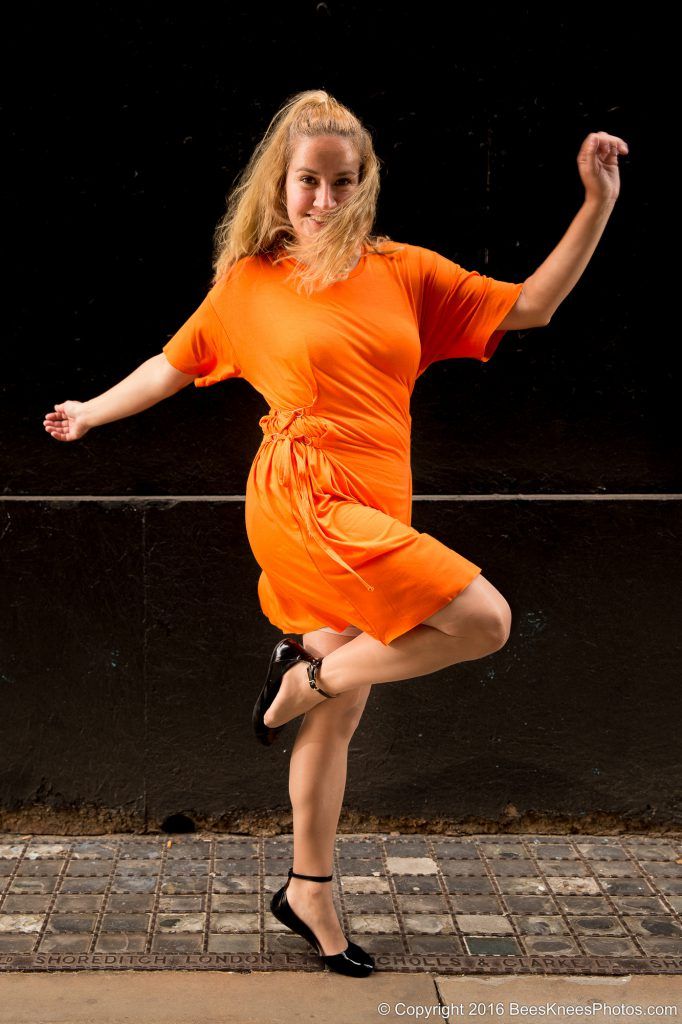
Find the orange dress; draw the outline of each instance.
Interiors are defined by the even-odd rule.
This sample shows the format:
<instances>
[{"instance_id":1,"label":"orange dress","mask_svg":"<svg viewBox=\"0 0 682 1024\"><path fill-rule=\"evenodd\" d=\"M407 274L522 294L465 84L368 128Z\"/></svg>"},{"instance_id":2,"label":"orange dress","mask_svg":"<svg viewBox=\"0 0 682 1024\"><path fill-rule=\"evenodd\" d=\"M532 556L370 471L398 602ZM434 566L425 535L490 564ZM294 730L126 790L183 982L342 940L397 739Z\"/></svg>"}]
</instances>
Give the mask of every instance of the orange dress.
<instances>
[{"instance_id":1,"label":"orange dress","mask_svg":"<svg viewBox=\"0 0 682 1024\"><path fill-rule=\"evenodd\" d=\"M261 572L257 590L263 614L284 633L301 634L327 625L340 632L351 623L386 645L444 606L481 573L481 568L434 537L411 527L410 398L417 378L434 361L462 356L488 362L505 332L496 329L521 294L522 283L503 282L465 269L434 251L401 242L384 246L400 250L390 255L365 249L348 277L311 296L296 293L294 280L285 280L295 266L293 257L276 266L266 254L243 258L234 265L163 349L172 366L196 376L194 386L208 386L232 377L244 377L266 400L270 411L259 420L264 435L246 482L245 524L248 540Z\"/></svg>"}]
</instances>

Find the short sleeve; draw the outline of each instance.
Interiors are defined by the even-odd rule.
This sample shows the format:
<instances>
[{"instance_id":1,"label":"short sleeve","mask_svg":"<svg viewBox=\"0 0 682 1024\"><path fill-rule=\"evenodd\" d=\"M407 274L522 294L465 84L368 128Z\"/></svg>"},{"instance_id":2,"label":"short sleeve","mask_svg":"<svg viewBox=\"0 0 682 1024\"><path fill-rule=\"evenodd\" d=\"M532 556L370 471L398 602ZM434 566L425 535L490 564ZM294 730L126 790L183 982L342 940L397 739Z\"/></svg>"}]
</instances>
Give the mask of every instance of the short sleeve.
<instances>
[{"instance_id":1,"label":"short sleeve","mask_svg":"<svg viewBox=\"0 0 682 1024\"><path fill-rule=\"evenodd\" d=\"M218 315L208 294L201 304L170 340L164 345L162 350L171 364L182 372L195 375L194 386L208 386L229 378L241 376L241 372L232 343Z\"/></svg>"},{"instance_id":2,"label":"short sleeve","mask_svg":"<svg viewBox=\"0 0 682 1024\"><path fill-rule=\"evenodd\" d=\"M524 284L501 281L464 268L432 250L422 249L422 281L419 325L422 353L417 376L432 363L444 359L466 357L486 362L490 359L506 331L496 329L516 302Z\"/></svg>"}]
</instances>

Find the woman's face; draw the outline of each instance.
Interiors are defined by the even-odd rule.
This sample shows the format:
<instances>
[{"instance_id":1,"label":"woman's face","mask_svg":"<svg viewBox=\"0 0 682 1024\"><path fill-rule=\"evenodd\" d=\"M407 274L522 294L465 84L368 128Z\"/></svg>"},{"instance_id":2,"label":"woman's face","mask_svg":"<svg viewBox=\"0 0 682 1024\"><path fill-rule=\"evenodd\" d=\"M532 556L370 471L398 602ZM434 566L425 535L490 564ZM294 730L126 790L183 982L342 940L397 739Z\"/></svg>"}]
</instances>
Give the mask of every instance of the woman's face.
<instances>
[{"instance_id":1,"label":"woman's face","mask_svg":"<svg viewBox=\"0 0 682 1024\"><path fill-rule=\"evenodd\" d=\"M314 138L300 137L296 145L286 176L286 204L289 217L299 242L320 230L320 225L315 218L321 218L350 197L358 186L360 161L350 140L336 136L319 136Z\"/></svg>"}]
</instances>

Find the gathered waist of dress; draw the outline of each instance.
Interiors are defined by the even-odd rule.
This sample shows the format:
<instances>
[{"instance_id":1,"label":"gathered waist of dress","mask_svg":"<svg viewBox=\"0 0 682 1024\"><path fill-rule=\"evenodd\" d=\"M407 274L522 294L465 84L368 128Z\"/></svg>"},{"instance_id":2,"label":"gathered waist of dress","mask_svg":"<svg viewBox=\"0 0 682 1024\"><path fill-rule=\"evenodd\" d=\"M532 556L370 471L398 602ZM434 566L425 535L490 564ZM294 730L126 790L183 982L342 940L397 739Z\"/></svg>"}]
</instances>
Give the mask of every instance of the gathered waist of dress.
<instances>
[{"instance_id":1,"label":"gathered waist of dress","mask_svg":"<svg viewBox=\"0 0 682 1024\"><path fill-rule=\"evenodd\" d=\"M280 443L284 445L284 450L276 452L277 478L280 485L290 493L292 504L310 536L332 559L357 578L370 591L375 589L358 573L331 547L315 512L310 476L315 472L309 459L309 448L325 448L324 436L333 436L333 425L330 421L305 411L311 407L302 407L294 410L272 410L259 420L264 436L259 453L271 444Z\"/></svg>"},{"instance_id":2,"label":"gathered waist of dress","mask_svg":"<svg viewBox=\"0 0 682 1024\"><path fill-rule=\"evenodd\" d=\"M268 414L261 417L259 423L263 432L263 444L276 440L283 440L351 454L357 453L368 459L409 459L410 447L410 421L405 423L385 417L378 433L375 420L366 415L347 413L341 418L311 411L313 407L307 406L292 410L270 409Z\"/></svg>"},{"instance_id":3,"label":"gathered waist of dress","mask_svg":"<svg viewBox=\"0 0 682 1024\"><path fill-rule=\"evenodd\" d=\"M270 440L285 439L289 441L297 441L317 447L322 447L322 438L330 433L331 423L323 417L305 411L311 407L302 407L294 410L271 409L269 413L260 418L259 423L264 435L264 443Z\"/></svg>"}]
</instances>

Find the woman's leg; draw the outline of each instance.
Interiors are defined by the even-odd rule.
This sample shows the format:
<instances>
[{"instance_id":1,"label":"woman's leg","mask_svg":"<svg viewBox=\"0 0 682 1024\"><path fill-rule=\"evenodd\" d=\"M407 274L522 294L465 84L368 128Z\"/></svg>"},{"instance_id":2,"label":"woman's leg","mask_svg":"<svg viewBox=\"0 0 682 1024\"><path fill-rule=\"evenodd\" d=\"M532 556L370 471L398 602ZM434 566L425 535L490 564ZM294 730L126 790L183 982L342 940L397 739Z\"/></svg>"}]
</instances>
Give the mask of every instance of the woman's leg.
<instances>
[{"instance_id":1,"label":"woman's leg","mask_svg":"<svg viewBox=\"0 0 682 1024\"><path fill-rule=\"evenodd\" d=\"M333 873L333 858L337 827L346 784L348 745L363 712L371 687L366 684L350 690L337 699L317 705L306 713L293 746L290 765L289 792L293 810L294 849L293 868L296 872L314 875L328 875ZM345 949L348 942L340 926L332 898L332 882L320 883L292 877L286 895L292 908L316 934L326 955L332 955ZM317 657L329 655L351 641L354 637L318 630L303 635L303 646Z\"/></svg>"},{"instance_id":2,"label":"woman's leg","mask_svg":"<svg viewBox=\"0 0 682 1024\"><path fill-rule=\"evenodd\" d=\"M480 573L468 586L436 613L386 646L364 632L325 657L316 679L318 686L334 695L341 695L363 685L389 682L422 676L459 662L477 659L499 650L508 640L511 624L511 611L506 599ZM306 665L299 662L285 673L279 692L265 716L265 723L274 727L285 723L323 702L334 703L339 697L331 701L310 687Z\"/></svg>"}]
</instances>

